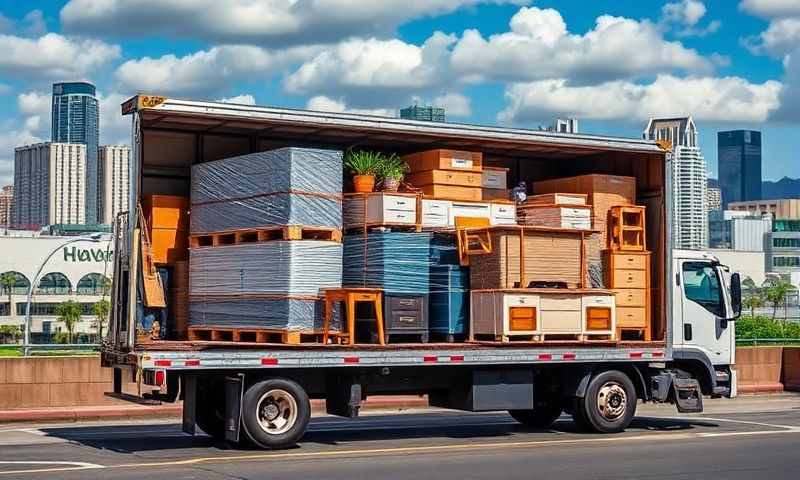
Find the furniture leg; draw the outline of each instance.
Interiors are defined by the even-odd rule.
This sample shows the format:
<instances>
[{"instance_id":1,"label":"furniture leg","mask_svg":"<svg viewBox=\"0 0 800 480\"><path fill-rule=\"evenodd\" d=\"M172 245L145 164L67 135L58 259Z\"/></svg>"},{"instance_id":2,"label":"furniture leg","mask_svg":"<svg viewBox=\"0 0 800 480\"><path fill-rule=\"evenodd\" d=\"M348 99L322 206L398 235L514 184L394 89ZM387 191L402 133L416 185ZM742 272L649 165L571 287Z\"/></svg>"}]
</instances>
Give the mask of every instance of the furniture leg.
<instances>
[{"instance_id":1,"label":"furniture leg","mask_svg":"<svg viewBox=\"0 0 800 480\"><path fill-rule=\"evenodd\" d=\"M323 344L327 345L329 338L329 332L332 314L333 302L326 296L325 302L325 306L323 328Z\"/></svg>"},{"instance_id":2,"label":"furniture leg","mask_svg":"<svg viewBox=\"0 0 800 480\"><path fill-rule=\"evenodd\" d=\"M379 293L374 300L374 307L376 319L376 324L378 336L381 346L386 344L384 337L384 327L381 297Z\"/></svg>"},{"instance_id":3,"label":"furniture leg","mask_svg":"<svg viewBox=\"0 0 800 480\"><path fill-rule=\"evenodd\" d=\"M347 319L348 327L349 341L350 345L355 345L355 299L351 294L347 294Z\"/></svg>"}]
</instances>

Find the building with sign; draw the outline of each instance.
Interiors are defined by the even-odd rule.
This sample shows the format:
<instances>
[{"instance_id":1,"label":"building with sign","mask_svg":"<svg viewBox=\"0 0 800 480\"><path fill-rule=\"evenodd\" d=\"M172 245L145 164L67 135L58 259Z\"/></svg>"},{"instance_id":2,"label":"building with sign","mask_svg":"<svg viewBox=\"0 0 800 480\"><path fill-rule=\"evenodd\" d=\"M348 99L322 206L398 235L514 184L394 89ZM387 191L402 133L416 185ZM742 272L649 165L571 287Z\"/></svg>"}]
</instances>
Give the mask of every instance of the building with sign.
<instances>
[{"instance_id":1,"label":"building with sign","mask_svg":"<svg viewBox=\"0 0 800 480\"><path fill-rule=\"evenodd\" d=\"M110 299L107 289L113 268L113 245L110 234L102 234L99 241L79 240L75 237L57 237L31 234L27 236L0 236L0 278L4 278L0 290L0 325L24 325L28 291L40 266L44 263L40 277L35 281L31 306L32 337L48 341L54 333L66 331L64 324L57 319L56 308L60 304L71 299L80 304L83 314L75 329L76 333L96 334L96 320L91 307L103 298ZM50 259L45 261L52 252Z\"/></svg>"}]
</instances>

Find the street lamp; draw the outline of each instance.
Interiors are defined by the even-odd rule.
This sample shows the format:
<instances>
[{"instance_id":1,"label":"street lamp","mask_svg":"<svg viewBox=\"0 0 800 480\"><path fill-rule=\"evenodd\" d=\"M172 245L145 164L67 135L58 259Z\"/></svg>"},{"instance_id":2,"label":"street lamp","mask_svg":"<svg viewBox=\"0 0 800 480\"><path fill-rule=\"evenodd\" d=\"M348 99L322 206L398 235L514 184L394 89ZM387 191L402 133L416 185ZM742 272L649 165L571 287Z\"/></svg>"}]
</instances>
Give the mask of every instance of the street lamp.
<instances>
[{"instance_id":1,"label":"street lamp","mask_svg":"<svg viewBox=\"0 0 800 480\"><path fill-rule=\"evenodd\" d=\"M25 318L25 327L23 345L23 355L28 356L30 352L30 340L31 318L30 312L33 290L35 285L37 284L38 278L46 264L53 255L62 248L72 243L83 241L90 241L98 244L103 234L97 233L84 237L76 237L60 244L51 251L44 260L39 267L30 283L27 298Z\"/></svg>"}]
</instances>

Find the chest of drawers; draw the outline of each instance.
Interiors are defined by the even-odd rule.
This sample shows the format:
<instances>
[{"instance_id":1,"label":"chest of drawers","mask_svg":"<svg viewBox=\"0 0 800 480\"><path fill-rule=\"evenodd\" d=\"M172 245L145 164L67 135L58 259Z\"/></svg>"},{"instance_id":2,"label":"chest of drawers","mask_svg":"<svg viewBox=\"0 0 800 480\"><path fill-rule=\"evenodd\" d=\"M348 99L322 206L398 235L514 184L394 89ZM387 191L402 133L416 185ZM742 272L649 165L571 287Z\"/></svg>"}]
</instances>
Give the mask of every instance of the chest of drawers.
<instances>
[{"instance_id":1,"label":"chest of drawers","mask_svg":"<svg viewBox=\"0 0 800 480\"><path fill-rule=\"evenodd\" d=\"M617 337L622 340L631 339L638 339L647 341L651 339L650 275L650 252L613 251L605 250L607 269L607 284L614 291L616 299L616 325Z\"/></svg>"}]
</instances>

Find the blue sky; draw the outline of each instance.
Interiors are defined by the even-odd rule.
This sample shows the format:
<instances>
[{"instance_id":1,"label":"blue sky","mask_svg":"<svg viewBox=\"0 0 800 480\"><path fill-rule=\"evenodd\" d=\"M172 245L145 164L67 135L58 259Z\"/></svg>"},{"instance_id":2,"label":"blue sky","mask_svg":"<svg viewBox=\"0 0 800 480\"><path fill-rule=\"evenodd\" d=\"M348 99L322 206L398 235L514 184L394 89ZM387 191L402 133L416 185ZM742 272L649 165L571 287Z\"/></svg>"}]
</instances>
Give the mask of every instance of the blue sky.
<instances>
[{"instance_id":1,"label":"blue sky","mask_svg":"<svg viewBox=\"0 0 800 480\"><path fill-rule=\"evenodd\" d=\"M244 103L396 115L397 109L413 102L446 106L450 121L537 127L562 116L576 116L585 132L639 137L649 116L693 115L701 132L701 145L712 176L716 176L716 131L749 127L763 131L764 179L800 176L800 0L698 0L587 2L583 1L469 0L385 0L367 3L362 0L194 0L106 0L32 1L0 0L0 50L7 52L0 61L0 183L10 181L14 146L49 139L49 87L55 81L88 80L96 84L101 95L101 141L124 144L129 136L127 120L119 116L119 103L139 91L185 98L224 99Z\"/></svg>"}]
</instances>

